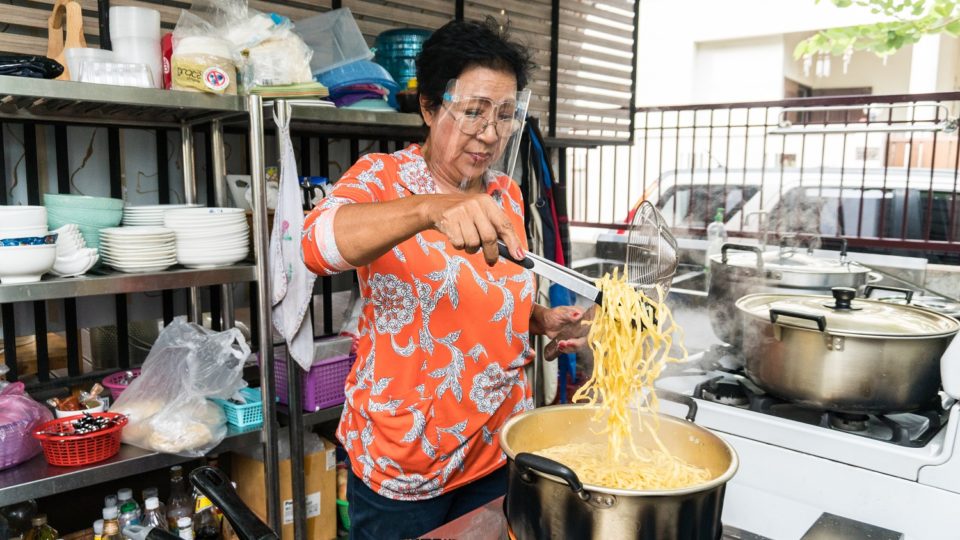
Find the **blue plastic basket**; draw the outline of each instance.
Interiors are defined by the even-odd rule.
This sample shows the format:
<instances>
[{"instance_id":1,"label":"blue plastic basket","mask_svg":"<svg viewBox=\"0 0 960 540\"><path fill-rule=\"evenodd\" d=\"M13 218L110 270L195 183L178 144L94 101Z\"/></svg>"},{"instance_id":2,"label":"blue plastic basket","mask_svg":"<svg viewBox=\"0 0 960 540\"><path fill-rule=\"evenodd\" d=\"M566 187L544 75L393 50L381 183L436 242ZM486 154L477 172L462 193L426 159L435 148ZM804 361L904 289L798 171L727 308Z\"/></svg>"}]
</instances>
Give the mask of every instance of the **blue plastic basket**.
<instances>
[{"instance_id":1,"label":"blue plastic basket","mask_svg":"<svg viewBox=\"0 0 960 540\"><path fill-rule=\"evenodd\" d=\"M224 410L228 423L241 428L263 424L263 414L260 390L259 388L242 388L240 393L248 403L242 404L236 404L226 400L218 399L211 400L216 403Z\"/></svg>"},{"instance_id":2,"label":"blue plastic basket","mask_svg":"<svg viewBox=\"0 0 960 540\"><path fill-rule=\"evenodd\" d=\"M376 52L375 61L386 68L402 89L406 88L408 80L416 76L416 59L422 49L423 43L431 36L431 31L419 29L406 28L389 30L381 33L376 39L374 48Z\"/></svg>"},{"instance_id":3,"label":"blue plastic basket","mask_svg":"<svg viewBox=\"0 0 960 540\"><path fill-rule=\"evenodd\" d=\"M367 60L361 60L340 66L315 75L316 80L331 90L344 86L367 83L378 84L385 87L393 94L398 91L398 85L387 70L374 62Z\"/></svg>"}]
</instances>

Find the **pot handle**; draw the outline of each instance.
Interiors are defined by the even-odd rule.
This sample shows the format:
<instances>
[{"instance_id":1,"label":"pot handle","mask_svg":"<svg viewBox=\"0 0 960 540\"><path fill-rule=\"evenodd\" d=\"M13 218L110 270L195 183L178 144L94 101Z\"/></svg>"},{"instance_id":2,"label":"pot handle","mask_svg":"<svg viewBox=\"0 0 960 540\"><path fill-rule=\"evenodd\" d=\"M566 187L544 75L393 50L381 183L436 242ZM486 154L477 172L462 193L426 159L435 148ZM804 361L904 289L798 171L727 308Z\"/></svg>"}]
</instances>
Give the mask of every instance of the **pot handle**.
<instances>
[{"instance_id":1,"label":"pot handle","mask_svg":"<svg viewBox=\"0 0 960 540\"><path fill-rule=\"evenodd\" d=\"M732 250L747 251L755 253L757 258L757 270L762 272L763 268L763 252L759 247L747 245L731 243L724 243L721 248L721 262L726 265L728 260L727 251Z\"/></svg>"},{"instance_id":2,"label":"pot handle","mask_svg":"<svg viewBox=\"0 0 960 540\"><path fill-rule=\"evenodd\" d=\"M583 489L583 485L574 471L568 467L558 462L542 456L530 453L523 452L517 454L515 458L515 464L523 480L528 482L531 481L529 474L531 470L539 472L559 478L565 481L572 491L582 500L589 500L589 494Z\"/></svg>"},{"instance_id":3,"label":"pot handle","mask_svg":"<svg viewBox=\"0 0 960 540\"><path fill-rule=\"evenodd\" d=\"M864 298L871 298L871 293L875 290L882 290L904 294L907 304L910 304L915 291L909 289L877 285L866 285L864 289Z\"/></svg>"},{"instance_id":4,"label":"pot handle","mask_svg":"<svg viewBox=\"0 0 960 540\"><path fill-rule=\"evenodd\" d=\"M769 314L771 323L776 324L779 317L784 316L808 320L815 322L820 332L824 332L826 329L826 317L822 315L816 315L805 313L779 309L770 309Z\"/></svg>"},{"instance_id":5,"label":"pot handle","mask_svg":"<svg viewBox=\"0 0 960 540\"><path fill-rule=\"evenodd\" d=\"M664 399L688 406L688 411L684 419L694 423L698 411L698 407L695 400L690 397L670 391L661 389L657 389L656 394L658 398Z\"/></svg>"}]
</instances>

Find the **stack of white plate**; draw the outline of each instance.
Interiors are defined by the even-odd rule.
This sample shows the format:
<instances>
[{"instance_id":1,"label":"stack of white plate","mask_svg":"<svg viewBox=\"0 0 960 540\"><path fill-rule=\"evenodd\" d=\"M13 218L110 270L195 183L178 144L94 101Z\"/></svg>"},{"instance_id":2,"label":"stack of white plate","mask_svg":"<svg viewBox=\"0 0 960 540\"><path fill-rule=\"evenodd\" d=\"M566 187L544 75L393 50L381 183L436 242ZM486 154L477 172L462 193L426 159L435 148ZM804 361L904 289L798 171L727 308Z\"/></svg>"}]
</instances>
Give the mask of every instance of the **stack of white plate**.
<instances>
[{"instance_id":1,"label":"stack of white plate","mask_svg":"<svg viewBox=\"0 0 960 540\"><path fill-rule=\"evenodd\" d=\"M122 227L108 228L100 230L100 256L106 264L120 271L133 273L162 271L176 263L176 239L173 231L167 228L150 226Z\"/></svg>"},{"instance_id":2,"label":"stack of white plate","mask_svg":"<svg viewBox=\"0 0 960 540\"><path fill-rule=\"evenodd\" d=\"M165 226L175 232L177 261L188 268L209 268L230 265L247 258L249 247L249 228L244 210L239 208L192 208L167 211L165 217Z\"/></svg>"},{"instance_id":3,"label":"stack of white plate","mask_svg":"<svg viewBox=\"0 0 960 540\"><path fill-rule=\"evenodd\" d=\"M123 208L123 214L122 223L126 226L154 226L163 227L164 223L164 216L167 211L173 209L192 208L200 206L196 204L168 204L162 205L128 206Z\"/></svg>"}]
</instances>

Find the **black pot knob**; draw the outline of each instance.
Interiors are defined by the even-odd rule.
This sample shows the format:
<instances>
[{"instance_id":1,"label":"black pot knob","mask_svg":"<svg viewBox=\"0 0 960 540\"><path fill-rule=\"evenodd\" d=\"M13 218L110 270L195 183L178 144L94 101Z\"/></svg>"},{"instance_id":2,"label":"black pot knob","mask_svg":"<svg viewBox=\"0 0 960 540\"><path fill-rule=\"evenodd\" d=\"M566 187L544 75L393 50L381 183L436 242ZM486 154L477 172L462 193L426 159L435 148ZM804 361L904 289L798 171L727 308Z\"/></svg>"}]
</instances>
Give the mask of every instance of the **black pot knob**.
<instances>
[{"instance_id":1,"label":"black pot knob","mask_svg":"<svg viewBox=\"0 0 960 540\"><path fill-rule=\"evenodd\" d=\"M839 310L848 310L852 309L852 302L856 296L856 289L847 287L832 287L832 293L835 300L835 304L832 308Z\"/></svg>"}]
</instances>

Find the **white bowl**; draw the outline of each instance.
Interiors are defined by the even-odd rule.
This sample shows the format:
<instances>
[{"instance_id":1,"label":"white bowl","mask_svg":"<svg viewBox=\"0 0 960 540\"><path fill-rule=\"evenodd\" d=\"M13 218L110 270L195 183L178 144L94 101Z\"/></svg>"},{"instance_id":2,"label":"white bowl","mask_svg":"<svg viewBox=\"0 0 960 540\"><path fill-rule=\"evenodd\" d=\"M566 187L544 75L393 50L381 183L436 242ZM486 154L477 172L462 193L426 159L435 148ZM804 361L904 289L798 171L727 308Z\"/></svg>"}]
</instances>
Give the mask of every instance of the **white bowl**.
<instances>
[{"instance_id":1,"label":"white bowl","mask_svg":"<svg viewBox=\"0 0 960 540\"><path fill-rule=\"evenodd\" d=\"M66 418L80 415L84 413L95 413L104 412L105 408L105 405L103 401L98 399L99 406L83 410L69 411L63 411L56 408L55 413L57 418Z\"/></svg>"},{"instance_id":2,"label":"white bowl","mask_svg":"<svg viewBox=\"0 0 960 540\"><path fill-rule=\"evenodd\" d=\"M42 275L51 270L56 258L56 245L51 244L31 246L0 246L0 283L5 284L27 283L40 281Z\"/></svg>"},{"instance_id":3,"label":"white bowl","mask_svg":"<svg viewBox=\"0 0 960 540\"><path fill-rule=\"evenodd\" d=\"M36 225L38 226L16 227L0 227L0 240L6 239L17 238L34 237L47 236L49 232L46 225Z\"/></svg>"},{"instance_id":4,"label":"white bowl","mask_svg":"<svg viewBox=\"0 0 960 540\"><path fill-rule=\"evenodd\" d=\"M26 227L47 226L47 211L45 207L41 206L0 206L0 222L5 227Z\"/></svg>"}]
</instances>

